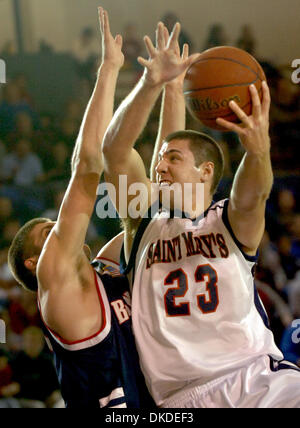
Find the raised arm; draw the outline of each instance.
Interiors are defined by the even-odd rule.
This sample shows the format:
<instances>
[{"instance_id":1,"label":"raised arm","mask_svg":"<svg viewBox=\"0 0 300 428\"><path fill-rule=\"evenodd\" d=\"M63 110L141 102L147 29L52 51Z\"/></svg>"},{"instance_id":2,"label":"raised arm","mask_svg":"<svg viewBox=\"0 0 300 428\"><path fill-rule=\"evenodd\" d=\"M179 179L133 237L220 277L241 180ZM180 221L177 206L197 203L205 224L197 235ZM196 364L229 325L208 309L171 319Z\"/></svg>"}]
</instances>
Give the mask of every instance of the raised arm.
<instances>
[{"instance_id":1,"label":"raised arm","mask_svg":"<svg viewBox=\"0 0 300 428\"><path fill-rule=\"evenodd\" d=\"M132 183L141 183L147 186L148 192L148 199L145 203L145 209L150 203L150 181L147 177L143 161L134 149L134 144L145 126L152 109L165 84L184 72L195 59L195 55L184 59L177 55L177 42L180 30L180 24L176 24L167 42L166 43L164 25L159 22L156 33L156 48L147 35L144 39L149 56L148 60L139 57L138 60L145 68L144 74L137 85L120 106L116 112L105 136L103 147L105 175L107 181L114 184L118 197L119 189L119 175L126 175L128 188ZM130 230L125 230L125 237L133 234L141 219L130 219L128 215L124 225ZM133 197L127 196L127 204L129 205ZM116 204L117 210L119 207L119 201L117 196Z\"/></svg>"},{"instance_id":2,"label":"raised arm","mask_svg":"<svg viewBox=\"0 0 300 428\"><path fill-rule=\"evenodd\" d=\"M77 341L95 334L101 326L103 321L103 316L95 284L94 272L85 253L86 247L84 246L87 228L92 214L96 198L96 191L103 168L101 153L101 146L104 134L113 114L113 102L117 76L124 59L121 51L122 41L121 36L111 37L107 12L100 9L100 25L103 42L103 56L96 83L91 99L87 107L76 143L72 161L72 176L61 207L58 219L45 244L37 266L37 274L39 286L39 298L43 317L48 326L67 341Z\"/></svg>"},{"instance_id":3,"label":"raised arm","mask_svg":"<svg viewBox=\"0 0 300 428\"><path fill-rule=\"evenodd\" d=\"M186 110L183 92L183 84L186 71L185 69L183 73L165 85L162 98L160 116L159 127L154 149L151 163L150 178L152 182L156 182L156 173L155 169L158 162L158 157L163 141L170 133L185 129L186 121ZM187 44L183 45L182 58L183 61L187 59L189 55L189 48ZM176 52L179 57L180 55L180 48L177 42ZM165 27L166 37L168 37L168 31Z\"/></svg>"},{"instance_id":4,"label":"raised arm","mask_svg":"<svg viewBox=\"0 0 300 428\"><path fill-rule=\"evenodd\" d=\"M252 116L247 116L233 100L230 104L230 106L240 120L242 125L233 124L222 119L217 119L218 124L238 134L241 142L246 151L244 156L235 175L228 208L228 216L230 224L236 237L244 247L244 251L250 255L255 254L263 235L265 224L265 210L266 202L270 194L273 182L273 175L270 154L269 120L270 98L270 93L266 82L262 83L263 99L261 104L258 93L254 85L249 86L252 99Z\"/></svg>"},{"instance_id":5,"label":"raised arm","mask_svg":"<svg viewBox=\"0 0 300 428\"><path fill-rule=\"evenodd\" d=\"M56 224L49 239L41 261L45 262L45 258L49 256L47 262L40 265L45 266L47 273L52 267L58 275L58 262L62 265L67 262L70 267L76 265L76 260L82 256L87 230L94 207L96 196L96 192L100 177L103 171L103 165L101 151L101 146L106 129L112 117L115 88L119 70L123 63L124 58L121 51L122 39L119 35L114 39L110 33L108 13L99 8L100 27L103 41L102 56L102 61L93 93L86 109L74 150L72 161L72 176L62 204ZM55 252L56 256L51 263L51 246Z\"/></svg>"}]
</instances>

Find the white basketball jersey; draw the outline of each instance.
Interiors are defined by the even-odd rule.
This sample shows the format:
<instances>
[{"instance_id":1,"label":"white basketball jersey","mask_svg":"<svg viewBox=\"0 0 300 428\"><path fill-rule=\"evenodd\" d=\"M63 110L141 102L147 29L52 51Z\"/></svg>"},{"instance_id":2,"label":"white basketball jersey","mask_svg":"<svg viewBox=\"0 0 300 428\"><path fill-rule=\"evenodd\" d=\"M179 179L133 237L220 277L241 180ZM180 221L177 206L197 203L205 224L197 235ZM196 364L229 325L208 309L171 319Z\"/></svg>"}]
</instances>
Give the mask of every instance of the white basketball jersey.
<instances>
[{"instance_id":1,"label":"white basketball jersey","mask_svg":"<svg viewBox=\"0 0 300 428\"><path fill-rule=\"evenodd\" d=\"M201 385L243 366L260 355L269 355L279 361L284 358L275 344L272 332L266 326L263 319L266 315L254 286L253 269L256 259L242 253L230 227L227 217L228 200L215 203L200 217L193 221L186 218L166 218L165 213L158 213L151 219L144 219L137 233L127 270L134 266L132 306L133 327L142 368L151 394L158 405L163 406L165 400L177 392L193 384Z\"/></svg>"}]
</instances>

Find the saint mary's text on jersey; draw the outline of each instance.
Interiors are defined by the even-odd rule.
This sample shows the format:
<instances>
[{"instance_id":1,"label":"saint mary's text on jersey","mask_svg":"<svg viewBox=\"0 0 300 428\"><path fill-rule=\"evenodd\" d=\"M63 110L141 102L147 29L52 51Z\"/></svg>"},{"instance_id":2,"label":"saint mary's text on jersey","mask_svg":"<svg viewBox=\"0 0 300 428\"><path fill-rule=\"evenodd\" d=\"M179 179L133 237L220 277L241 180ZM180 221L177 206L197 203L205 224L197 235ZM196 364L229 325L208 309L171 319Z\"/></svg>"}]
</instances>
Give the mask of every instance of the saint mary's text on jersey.
<instances>
[{"instance_id":1,"label":"saint mary's text on jersey","mask_svg":"<svg viewBox=\"0 0 300 428\"><path fill-rule=\"evenodd\" d=\"M146 268L149 269L152 264L161 263L167 263L176 262L182 259L182 257L188 257L196 255L201 255L206 258L215 258L219 257L223 258L227 258L229 254L229 250L226 244L224 236L219 233L215 234L213 233L202 235L193 236L192 232L187 232L168 240L162 240L160 239L150 244L148 251Z\"/></svg>"}]
</instances>

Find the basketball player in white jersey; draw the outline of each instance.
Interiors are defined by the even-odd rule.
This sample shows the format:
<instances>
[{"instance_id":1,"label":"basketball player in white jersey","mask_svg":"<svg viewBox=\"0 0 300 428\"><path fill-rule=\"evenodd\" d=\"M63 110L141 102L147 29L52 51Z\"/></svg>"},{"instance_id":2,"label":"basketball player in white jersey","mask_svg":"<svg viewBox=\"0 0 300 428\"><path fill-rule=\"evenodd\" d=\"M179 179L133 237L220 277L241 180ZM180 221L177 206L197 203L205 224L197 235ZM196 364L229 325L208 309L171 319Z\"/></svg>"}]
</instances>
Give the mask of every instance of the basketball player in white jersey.
<instances>
[{"instance_id":1,"label":"basketball player in white jersey","mask_svg":"<svg viewBox=\"0 0 300 428\"><path fill-rule=\"evenodd\" d=\"M236 131L245 150L245 154L236 173L229 200L214 202L212 198L222 173L223 159L217 144L209 136L191 131L178 131L176 123L183 124L182 107L184 103L182 93L178 88L178 83L192 59L179 58L177 40L180 29L178 23L167 42L163 23L158 23L155 48L149 38L144 38L150 58L138 60L146 68L143 77L115 114L106 135L103 147L106 179L118 186L120 174L126 174L128 186L135 182L143 183L148 189L148 208L151 202L151 188L142 160L133 148L159 95L164 90L164 111L166 123L159 128L174 133L166 137L161 148L157 147L154 156L158 155L156 178L161 190L176 183L180 183L184 196L184 183L192 183L192 190L188 197L196 201L196 183L202 183L204 188L204 207L193 206L193 217L186 213L180 218L168 218L164 209L158 209L154 215L136 219L128 217L123 220L125 232L124 271L131 274L133 285L133 326L142 368L148 387L158 406L167 407L300 407L300 374L295 366L283 361L283 356L275 344L272 332L267 328L265 312L254 286L253 271L257 257L257 251L264 229L265 204L271 190L273 179L270 157L269 118L270 96L266 81L262 85L263 98L261 103L255 87L249 87L253 104L252 115L248 116L233 102L229 105L241 121L241 126L218 119L218 123L231 131ZM128 194L128 204L134 198Z\"/></svg>"}]
</instances>

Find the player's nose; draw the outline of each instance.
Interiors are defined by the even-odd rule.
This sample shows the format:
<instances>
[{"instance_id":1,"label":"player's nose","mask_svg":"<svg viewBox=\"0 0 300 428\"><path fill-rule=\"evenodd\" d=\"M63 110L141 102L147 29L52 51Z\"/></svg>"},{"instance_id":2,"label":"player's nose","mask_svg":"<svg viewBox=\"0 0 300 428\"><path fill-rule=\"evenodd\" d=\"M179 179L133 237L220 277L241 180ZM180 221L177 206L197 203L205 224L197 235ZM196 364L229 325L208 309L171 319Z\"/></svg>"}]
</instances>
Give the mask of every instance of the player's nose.
<instances>
[{"instance_id":1,"label":"player's nose","mask_svg":"<svg viewBox=\"0 0 300 428\"><path fill-rule=\"evenodd\" d=\"M155 169L158 174L165 173L167 172L168 167L167 163L164 159L160 159L162 160L159 160L157 165Z\"/></svg>"}]
</instances>

